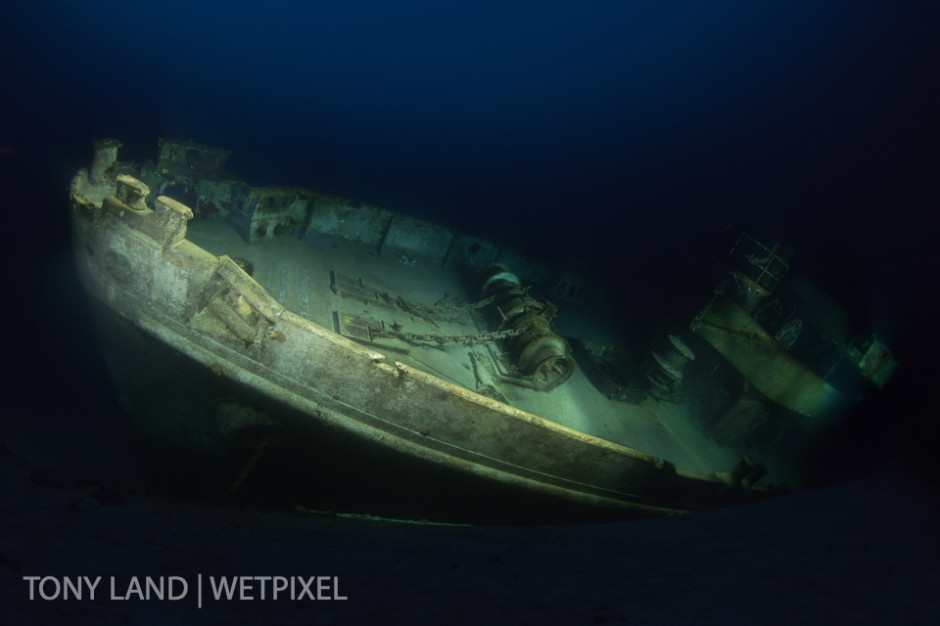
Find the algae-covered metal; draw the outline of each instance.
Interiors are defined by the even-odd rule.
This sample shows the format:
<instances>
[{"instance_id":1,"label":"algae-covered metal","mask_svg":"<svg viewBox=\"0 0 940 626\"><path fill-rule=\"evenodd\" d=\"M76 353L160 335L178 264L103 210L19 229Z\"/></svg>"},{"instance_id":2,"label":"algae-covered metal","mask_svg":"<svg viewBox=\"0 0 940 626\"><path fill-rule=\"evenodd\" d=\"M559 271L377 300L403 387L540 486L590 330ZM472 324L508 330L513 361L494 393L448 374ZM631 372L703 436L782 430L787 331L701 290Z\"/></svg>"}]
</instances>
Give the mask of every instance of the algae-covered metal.
<instances>
[{"instance_id":1,"label":"algae-covered metal","mask_svg":"<svg viewBox=\"0 0 940 626\"><path fill-rule=\"evenodd\" d=\"M116 142L101 143L93 175L80 170L71 187L74 247L80 277L111 329L125 328L194 365L185 379L172 383L128 381L127 410L149 416L146 431L158 438L216 445L241 427L278 424L296 435L308 424L320 428L317 443L333 432L339 442L400 454L432 474L437 467L586 509L637 515L676 513L747 501L766 493L755 484L768 469L735 448L710 441L682 403L682 369L701 360L675 335L657 356L659 383L612 399L603 395L587 373L577 372L568 344L552 326L557 307L529 295L518 276L544 285L551 272L495 244L377 208L298 188L252 188L220 171L228 152L189 143L162 141L159 163L137 169L115 162ZM811 416L827 389L825 381L780 379L772 371L797 371L736 305L717 300L705 308L693 327L736 367L750 368L754 358L777 363L768 376L753 383L769 400ZM449 306L447 294L433 304L420 304L385 290L399 272L414 274L416 284L443 268L462 276L486 269L479 303ZM223 241L223 228L240 235L226 244L256 256L211 252L192 241L188 229L196 213L206 226L201 237L209 244ZM386 280L374 283L331 269L345 264ZM237 410L225 394L242 397L248 389L256 406ZM188 408L156 410L138 394L170 407L173 397ZM739 344L744 336L764 347L743 357ZM648 442L651 450L636 450L629 441ZM495 323L483 314L495 300ZM652 452L667 450L677 461ZM570 272L558 278L570 287Z\"/></svg>"}]
</instances>

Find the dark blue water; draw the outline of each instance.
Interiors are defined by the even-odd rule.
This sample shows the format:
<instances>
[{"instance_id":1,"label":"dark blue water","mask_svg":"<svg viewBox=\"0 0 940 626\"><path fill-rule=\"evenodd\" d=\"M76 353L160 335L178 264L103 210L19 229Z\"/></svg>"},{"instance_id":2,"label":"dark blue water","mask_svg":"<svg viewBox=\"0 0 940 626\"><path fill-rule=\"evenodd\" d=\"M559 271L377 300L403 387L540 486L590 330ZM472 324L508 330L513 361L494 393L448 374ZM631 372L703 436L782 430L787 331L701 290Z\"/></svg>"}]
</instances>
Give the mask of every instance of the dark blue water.
<instances>
[{"instance_id":1,"label":"dark blue water","mask_svg":"<svg viewBox=\"0 0 940 626\"><path fill-rule=\"evenodd\" d=\"M150 485L111 386L89 310L71 264L67 216L67 181L90 161L92 140L112 136L124 141L122 159L153 159L158 137L187 139L232 149L229 169L254 185L299 185L339 194L498 240L555 261L574 255L587 260L634 320L661 310L674 274L704 255L729 221L765 240L795 244L795 262L887 340L902 364L892 385L852 414L839 441L825 456L832 479L857 477L898 455L904 476L939 480L936 383L940 306L935 219L940 182L939 3L895 0L686 2L622 1L434 1L250 2L239 0L87 1L9 0L0 3L0 313L4 366L0 381L0 444L34 442L31 462L134 491ZM25 519L4 519L14 529L0 565L13 579L3 592L22 600L22 574L217 574L225 562L239 575L341 573L363 589L349 605L360 615L372 604L437 616L468 597L485 610L512 604L516 611L582 608L597 621L609 614L702 614L712 590L675 593L674 572L732 587L758 563L756 583L726 605L732 611L824 611L848 615L916 614L898 603L924 590L937 567L929 549L918 564L910 508L860 489L828 493L818 508L781 508L719 522L725 533L670 530L647 535L618 526L623 564L645 563L639 578L616 564L591 595L546 593L539 576L563 585L617 551L619 538L590 538L571 544L567 528L537 547L488 533L465 549L405 538L390 530L365 541L361 531L344 544L333 529L294 535L260 560L242 547L283 536L227 510L231 538L212 542L221 525L203 515L148 516L129 505L109 519L128 528L105 542L94 518L64 505L34 505L30 492L47 501L52 487L36 486L4 499ZM280 604L288 620L305 608ZM430 578L455 593L428 591ZM906 549L889 554L899 537Z\"/></svg>"},{"instance_id":2,"label":"dark blue water","mask_svg":"<svg viewBox=\"0 0 940 626\"><path fill-rule=\"evenodd\" d=\"M924 208L930 149L935 144L936 58L931 53L930 11L885 2L769 3L726 2L665 4L609 2L468 3L355 1L338 3L163 2L158 7L106 1L89 3L14 2L4 9L3 143L18 155L55 152L85 163L91 139L113 135L125 141L125 157L150 158L156 137L169 136L229 147L234 154L229 166L254 184L295 184L327 189L486 234L492 233L539 250L607 255L613 245L630 261L669 242L681 248L732 221L800 244L896 242L886 228ZM76 165L60 162L57 177Z\"/></svg>"},{"instance_id":3,"label":"dark blue water","mask_svg":"<svg viewBox=\"0 0 940 626\"><path fill-rule=\"evenodd\" d=\"M69 265L65 195L70 175L90 161L92 139L113 136L124 141L123 159L153 158L159 136L188 139L233 150L228 168L253 185L299 185L340 194L515 245L522 251L560 262L571 255L585 259L635 317L659 309L671 278L684 262L700 260L730 221L760 237L796 245L796 262L892 343L908 373L893 401L922 399L937 341L933 315L939 300L932 222L938 192L938 58L935 48L936 4L879 1L658 3L652 2L375 2L309 3L170 0L162 3L12 1L0 8L0 148L7 276L35 304L7 310L20 354L19 376L38 391L14 394L26 412L48 414L74 406L114 408L91 331L90 322Z\"/></svg>"}]
</instances>

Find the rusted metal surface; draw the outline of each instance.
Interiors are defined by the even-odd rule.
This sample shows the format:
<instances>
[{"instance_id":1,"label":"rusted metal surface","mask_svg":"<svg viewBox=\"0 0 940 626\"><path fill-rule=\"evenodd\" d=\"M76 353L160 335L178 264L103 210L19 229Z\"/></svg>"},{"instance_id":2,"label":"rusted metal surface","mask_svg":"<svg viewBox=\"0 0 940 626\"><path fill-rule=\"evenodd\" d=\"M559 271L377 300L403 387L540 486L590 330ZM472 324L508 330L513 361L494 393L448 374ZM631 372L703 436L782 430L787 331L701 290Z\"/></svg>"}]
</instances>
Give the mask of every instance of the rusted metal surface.
<instances>
[{"instance_id":1,"label":"rusted metal surface","mask_svg":"<svg viewBox=\"0 0 940 626\"><path fill-rule=\"evenodd\" d=\"M90 183L80 175L72 190L75 249L80 276L88 291L112 310L169 347L204 365L206 376L222 377L292 407L310 419L352 434L365 442L391 448L426 461L538 492L605 509L665 514L746 500L752 492L727 478L686 472L658 458L571 429L458 386L397 361L389 363L384 354L359 345L284 308L230 258L214 256L185 239L186 223L193 215L184 204L158 197L155 210L134 208L113 195L96 204L85 197Z\"/></svg>"},{"instance_id":2,"label":"rusted metal surface","mask_svg":"<svg viewBox=\"0 0 940 626\"><path fill-rule=\"evenodd\" d=\"M150 414L152 431L165 438L236 440L232 425L269 426L269 419L242 419L253 407L201 415L218 398L192 397L207 388L250 392L265 405L272 425L316 425L321 436L340 432L345 439L424 463L601 510L667 514L748 501L774 490L754 485L766 475L776 481L782 459L773 456L774 441L787 441L786 454L801 456L844 412L861 377L883 387L897 365L887 347L873 335L851 338L845 331L845 312L791 273L790 249L739 236L726 259L728 274L691 325L665 330L648 344L646 365L634 364L615 345L581 343L578 370L566 339L555 332L556 305L532 296L522 280L573 304L596 296L569 268L560 276L506 248L388 211L296 187L250 187L221 170L229 152L189 142L162 141L160 160L137 168L115 160L118 141L98 143L91 171L81 171L71 184L74 247L81 280L102 309L196 369L185 379L148 392L187 402L190 409ZM192 231L220 244L213 255L187 239L189 221L207 219ZM479 275L479 293L453 282L451 277ZM305 245L340 266L307 263ZM307 241L269 247L288 234ZM421 282L431 266L448 276ZM444 290L428 297L441 284L455 284L460 296ZM756 450L766 462L742 460ZM420 289L396 293L391 290L420 283ZM858 376L846 385L846 371Z\"/></svg>"},{"instance_id":3,"label":"rusted metal surface","mask_svg":"<svg viewBox=\"0 0 940 626\"><path fill-rule=\"evenodd\" d=\"M294 187L252 187L248 193L247 200L244 204L245 222L238 232L248 241L294 235L302 231L309 220L315 205L315 195L310 190Z\"/></svg>"},{"instance_id":4,"label":"rusted metal surface","mask_svg":"<svg viewBox=\"0 0 940 626\"><path fill-rule=\"evenodd\" d=\"M494 299L494 306L499 315L498 331L513 333L508 338L507 344L516 361L515 366L520 371L519 381L540 391L551 390L569 379L575 368L575 360L570 356L567 342L552 331L551 325L558 309L551 303L542 303L529 296L527 290L522 288L519 278L501 264L494 264L484 269L482 292Z\"/></svg>"},{"instance_id":5,"label":"rusted metal surface","mask_svg":"<svg viewBox=\"0 0 940 626\"><path fill-rule=\"evenodd\" d=\"M205 175L218 175L222 173L225 163L231 155L230 151L189 141L182 141L167 139L160 139L158 143L160 151L157 163L158 169L166 169L193 170Z\"/></svg>"},{"instance_id":6,"label":"rusted metal surface","mask_svg":"<svg viewBox=\"0 0 940 626\"><path fill-rule=\"evenodd\" d=\"M717 295L692 324L692 329L701 335L726 359L731 363L758 389L771 400L800 414L812 418L825 418L836 414L845 408L847 400L842 393L787 353L780 344L759 325L739 306L726 296Z\"/></svg>"}]
</instances>

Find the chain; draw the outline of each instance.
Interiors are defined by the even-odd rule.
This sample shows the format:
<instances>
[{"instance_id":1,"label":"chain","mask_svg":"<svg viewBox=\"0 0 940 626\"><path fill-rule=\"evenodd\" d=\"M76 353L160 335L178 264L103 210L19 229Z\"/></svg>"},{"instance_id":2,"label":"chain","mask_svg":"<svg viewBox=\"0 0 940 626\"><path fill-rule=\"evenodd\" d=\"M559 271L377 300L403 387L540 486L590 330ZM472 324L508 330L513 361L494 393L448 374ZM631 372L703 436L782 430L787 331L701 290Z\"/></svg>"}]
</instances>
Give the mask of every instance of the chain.
<instances>
[{"instance_id":1,"label":"chain","mask_svg":"<svg viewBox=\"0 0 940 626\"><path fill-rule=\"evenodd\" d=\"M471 311L485 307L495 301L496 297L495 295L474 303L470 303L462 305L449 307L433 305L427 308L435 312L454 312Z\"/></svg>"},{"instance_id":2,"label":"chain","mask_svg":"<svg viewBox=\"0 0 940 626\"><path fill-rule=\"evenodd\" d=\"M395 300L395 304L404 311L423 320L436 328L438 327L435 320L441 320L445 319L446 314L457 314L465 312L471 312L484 307L490 304L495 300L495 296L473 303L469 303L464 305L447 307L448 306L427 305L410 302L399 295Z\"/></svg>"},{"instance_id":3,"label":"chain","mask_svg":"<svg viewBox=\"0 0 940 626\"><path fill-rule=\"evenodd\" d=\"M470 345L477 343L487 343L520 336L524 331L517 329L509 329L498 331L476 334L448 335L422 334L407 333L386 329L379 330L377 329L372 332L373 337L391 337L401 339L409 343L428 343L440 345L451 343Z\"/></svg>"}]
</instances>

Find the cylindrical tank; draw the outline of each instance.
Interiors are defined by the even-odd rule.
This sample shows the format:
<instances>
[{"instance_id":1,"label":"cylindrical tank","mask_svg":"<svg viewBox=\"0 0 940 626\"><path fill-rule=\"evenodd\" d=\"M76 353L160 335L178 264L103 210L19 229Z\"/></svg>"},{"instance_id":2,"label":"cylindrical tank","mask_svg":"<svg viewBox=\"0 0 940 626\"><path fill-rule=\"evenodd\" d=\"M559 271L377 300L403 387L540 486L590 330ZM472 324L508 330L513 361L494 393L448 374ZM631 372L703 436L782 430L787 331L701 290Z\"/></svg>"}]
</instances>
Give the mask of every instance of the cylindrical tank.
<instances>
[{"instance_id":1,"label":"cylindrical tank","mask_svg":"<svg viewBox=\"0 0 940 626\"><path fill-rule=\"evenodd\" d=\"M656 365L648 374L652 395L660 399L672 399L681 383L683 376L683 371L687 362L695 359L694 353L677 337L670 334L665 342L651 353Z\"/></svg>"},{"instance_id":2,"label":"cylindrical tank","mask_svg":"<svg viewBox=\"0 0 940 626\"><path fill-rule=\"evenodd\" d=\"M506 340L506 345L519 370L532 387L539 390L550 390L565 382L573 373L575 365L574 359L568 354L569 348L565 340L553 332L551 324L556 312L556 307L550 303L542 303L530 297L518 277L501 264L492 264L483 270L481 277L482 292L486 296L495 298L493 304L499 317L499 330L512 330L517 334Z\"/></svg>"}]
</instances>

